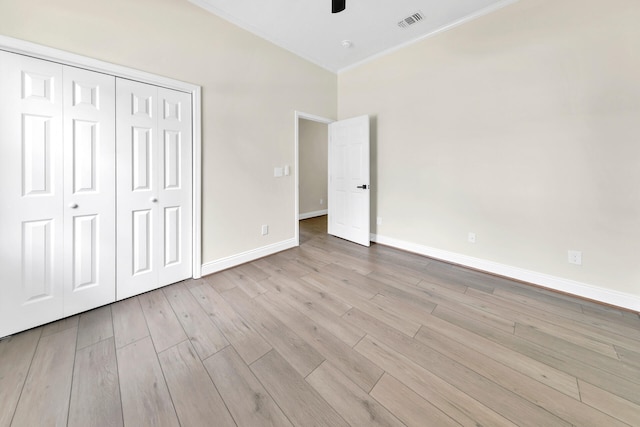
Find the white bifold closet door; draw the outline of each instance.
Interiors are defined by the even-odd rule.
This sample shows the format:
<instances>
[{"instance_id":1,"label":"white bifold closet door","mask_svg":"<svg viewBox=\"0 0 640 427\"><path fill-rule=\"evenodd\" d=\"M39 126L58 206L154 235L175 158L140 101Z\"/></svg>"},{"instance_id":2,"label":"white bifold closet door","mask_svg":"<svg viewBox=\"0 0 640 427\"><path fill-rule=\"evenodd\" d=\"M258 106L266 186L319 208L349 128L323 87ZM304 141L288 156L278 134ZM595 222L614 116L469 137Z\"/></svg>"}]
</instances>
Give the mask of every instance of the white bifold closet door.
<instances>
[{"instance_id":1,"label":"white bifold closet door","mask_svg":"<svg viewBox=\"0 0 640 427\"><path fill-rule=\"evenodd\" d=\"M191 277L192 273L192 129L191 94L181 92L123 79L117 79L116 131L117 135L117 191L118 195L117 218L118 225L117 240L117 300L122 299Z\"/></svg>"},{"instance_id":2,"label":"white bifold closet door","mask_svg":"<svg viewBox=\"0 0 640 427\"><path fill-rule=\"evenodd\" d=\"M0 213L0 337L114 301L115 297L115 155L114 108L115 78L50 62L0 51L0 157L3 162L0 172L0 195L2 202Z\"/></svg>"},{"instance_id":3,"label":"white bifold closet door","mask_svg":"<svg viewBox=\"0 0 640 427\"><path fill-rule=\"evenodd\" d=\"M63 73L64 135L64 213L65 245L64 254L66 262L65 272L64 317L115 301L116 242L115 238L116 220L115 203L116 199L115 178L115 77L71 67L64 67Z\"/></svg>"}]
</instances>

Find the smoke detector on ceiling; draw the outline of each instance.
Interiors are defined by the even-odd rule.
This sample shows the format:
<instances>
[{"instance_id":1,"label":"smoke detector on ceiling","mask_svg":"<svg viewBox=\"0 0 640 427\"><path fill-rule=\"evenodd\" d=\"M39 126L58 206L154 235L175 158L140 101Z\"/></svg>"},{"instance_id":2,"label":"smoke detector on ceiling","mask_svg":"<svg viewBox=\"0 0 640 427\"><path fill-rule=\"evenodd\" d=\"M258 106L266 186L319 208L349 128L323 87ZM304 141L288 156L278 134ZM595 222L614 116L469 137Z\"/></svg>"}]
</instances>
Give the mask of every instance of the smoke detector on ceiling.
<instances>
[{"instance_id":1,"label":"smoke detector on ceiling","mask_svg":"<svg viewBox=\"0 0 640 427\"><path fill-rule=\"evenodd\" d=\"M424 14L420 11L418 11L400 21L399 21L397 25L402 28L407 28L412 25L416 24L424 19Z\"/></svg>"}]
</instances>

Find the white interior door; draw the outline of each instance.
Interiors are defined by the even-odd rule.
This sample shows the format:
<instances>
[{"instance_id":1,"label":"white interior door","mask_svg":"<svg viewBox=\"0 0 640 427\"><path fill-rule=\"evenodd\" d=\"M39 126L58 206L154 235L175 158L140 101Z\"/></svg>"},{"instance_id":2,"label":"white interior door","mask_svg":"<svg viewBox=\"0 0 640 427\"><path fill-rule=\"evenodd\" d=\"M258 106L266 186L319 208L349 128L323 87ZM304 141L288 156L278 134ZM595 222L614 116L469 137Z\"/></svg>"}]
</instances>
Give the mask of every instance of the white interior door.
<instances>
[{"instance_id":1,"label":"white interior door","mask_svg":"<svg viewBox=\"0 0 640 427\"><path fill-rule=\"evenodd\" d=\"M192 277L192 127L191 94L163 88L158 88L159 114L158 134L160 138L158 198L159 218L159 247L163 249L160 255L159 285L162 286Z\"/></svg>"},{"instance_id":2,"label":"white interior door","mask_svg":"<svg viewBox=\"0 0 640 427\"><path fill-rule=\"evenodd\" d=\"M0 51L0 158L4 161L0 170L0 196L2 200L0 211L0 269L1 273L0 292L0 337L60 318L63 313L63 212L62 69L62 65Z\"/></svg>"},{"instance_id":3,"label":"white interior door","mask_svg":"<svg viewBox=\"0 0 640 427\"><path fill-rule=\"evenodd\" d=\"M68 316L115 301L115 199L115 77L71 67L63 67L64 126L64 226L65 232L64 315Z\"/></svg>"},{"instance_id":4,"label":"white interior door","mask_svg":"<svg viewBox=\"0 0 640 427\"><path fill-rule=\"evenodd\" d=\"M116 79L116 123L117 189L118 196L117 207L117 299L125 298L155 288L157 282L156 251L154 251L155 241L153 232L157 222L157 166L157 148L156 87L127 80Z\"/></svg>"},{"instance_id":5,"label":"white interior door","mask_svg":"<svg viewBox=\"0 0 640 427\"><path fill-rule=\"evenodd\" d=\"M116 79L117 155L118 228L117 239L117 300L122 299L191 277L191 223L192 184L191 179L192 144L191 131L191 103L189 94L123 79Z\"/></svg>"},{"instance_id":6,"label":"white interior door","mask_svg":"<svg viewBox=\"0 0 640 427\"><path fill-rule=\"evenodd\" d=\"M328 233L341 238L366 246L370 245L370 163L369 116L361 116L354 118L334 122L329 125L329 172Z\"/></svg>"}]
</instances>

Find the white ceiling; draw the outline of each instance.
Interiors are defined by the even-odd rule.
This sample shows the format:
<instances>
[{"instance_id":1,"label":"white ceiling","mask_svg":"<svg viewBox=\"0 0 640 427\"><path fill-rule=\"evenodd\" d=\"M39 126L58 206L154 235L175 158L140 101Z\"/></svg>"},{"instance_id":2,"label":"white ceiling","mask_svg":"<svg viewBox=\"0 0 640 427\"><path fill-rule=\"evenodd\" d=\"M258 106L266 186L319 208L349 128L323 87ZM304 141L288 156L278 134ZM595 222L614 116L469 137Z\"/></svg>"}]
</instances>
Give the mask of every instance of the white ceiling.
<instances>
[{"instance_id":1,"label":"white ceiling","mask_svg":"<svg viewBox=\"0 0 640 427\"><path fill-rule=\"evenodd\" d=\"M500 8L518 0L346 0L346 10L337 14L331 14L331 0L189 0L195 4L330 71L338 72L438 32ZM399 27L398 22L418 11L422 12L424 19L406 28ZM342 43L345 39L352 42L351 48L343 48Z\"/></svg>"}]
</instances>

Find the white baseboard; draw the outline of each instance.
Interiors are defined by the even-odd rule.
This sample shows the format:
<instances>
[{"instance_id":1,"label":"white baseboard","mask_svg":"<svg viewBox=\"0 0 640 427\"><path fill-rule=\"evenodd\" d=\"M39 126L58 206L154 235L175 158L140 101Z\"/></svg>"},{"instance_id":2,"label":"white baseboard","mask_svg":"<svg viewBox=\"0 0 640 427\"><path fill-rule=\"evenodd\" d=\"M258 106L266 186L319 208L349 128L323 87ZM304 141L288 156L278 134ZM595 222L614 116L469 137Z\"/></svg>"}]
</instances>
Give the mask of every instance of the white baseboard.
<instances>
[{"instance_id":1,"label":"white baseboard","mask_svg":"<svg viewBox=\"0 0 640 427\"><path fill-rule=\"evenodd\" d=\"M510 278L584 298L627 309L640 312L640 297L633 295L592 285L541 273L469 256L434 248L371 233L371 240L377 243L460 265Z\"/></svg>"},{"instance_id":2,"label":"white baseboard","mask_svg":"<svg viewBox=\"0 0 640 427\"><path fill-rule=\"evenodd\" d=\"M328 211L326 208L325 210L321 210L312 212L304 213L299 214L299 220L309 219L310 218L327 215Z\"/></svg>"},{"instance_id":3,"label":"white baseboard","mask_svg":"<svg viewBox=\"0 0 640 427\"><path fill-rule=\"evenodd\" d=\"M208 275L258 259L264 257L298 246L296 239L291 239L287 240L227 257L219 259L215 261L209 262L202 265L202 276Z\"/></svg>"}]
</instances>

